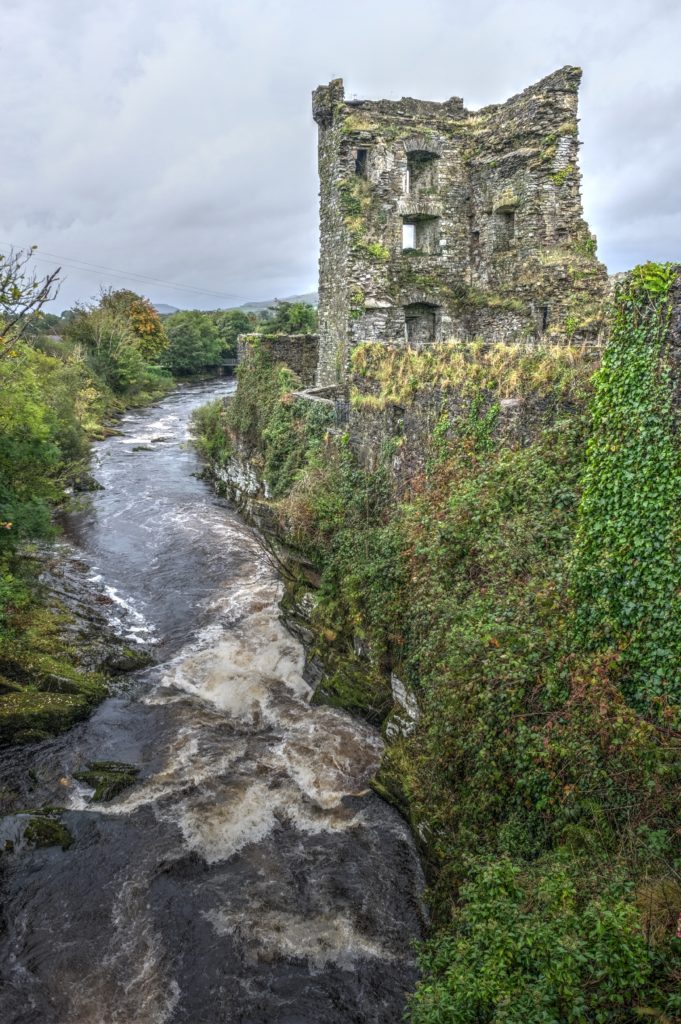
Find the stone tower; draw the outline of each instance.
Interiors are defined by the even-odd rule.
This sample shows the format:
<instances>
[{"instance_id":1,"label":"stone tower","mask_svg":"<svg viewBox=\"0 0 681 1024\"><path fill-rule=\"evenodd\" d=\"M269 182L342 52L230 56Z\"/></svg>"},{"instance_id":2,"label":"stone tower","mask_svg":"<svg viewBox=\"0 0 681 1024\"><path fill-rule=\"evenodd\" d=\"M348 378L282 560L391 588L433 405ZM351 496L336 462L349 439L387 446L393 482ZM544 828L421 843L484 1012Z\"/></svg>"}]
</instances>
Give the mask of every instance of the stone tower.
<instances>
[{"instance_id":1,"label":"stone tower","mask_svg":"<svg viewBox=\"0 0 681 1024\"><path fill-rule=\"evenodd\" d=\"M319 281L320 353L318 384L343 381L351 347L372 340L421 346L440 340L481 338L487 342L538 339L591 341L596 338L607 273L595 256L595 240L582 216L578 162L577 104L581 70L567 66L500 105L469 112L458 97L441 103L404 98L398 101L347 101L341 79L320 87L313 93L313 111L319 130L321 252Z\"/></svg>"}]
</instances>

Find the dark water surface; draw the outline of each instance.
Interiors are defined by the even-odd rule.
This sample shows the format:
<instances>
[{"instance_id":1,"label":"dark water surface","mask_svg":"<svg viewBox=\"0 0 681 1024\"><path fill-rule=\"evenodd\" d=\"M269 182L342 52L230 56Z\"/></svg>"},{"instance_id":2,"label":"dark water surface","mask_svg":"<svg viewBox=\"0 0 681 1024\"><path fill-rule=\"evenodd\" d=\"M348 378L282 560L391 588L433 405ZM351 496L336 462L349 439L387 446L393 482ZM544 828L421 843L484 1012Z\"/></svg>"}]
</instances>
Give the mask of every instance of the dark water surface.
<instances>
[{"instance_id":1,"label":"dark water surface","mask_svg":"<svg viewBox=\"0 0 681 1024\"><path fill-rule=\"evenodd\" d=\"M190 411L233 386L225 381L182 388L154 408L126 415L122 435L95 445L94 475L106 488L93 496L89 510L70 516L66 531L78 557L111 598L111 617L130 640L151 644L160 664L134 675L83 724L56 739L0 756L0 787L11 787L19 776L33 779L32 806L61 805L75 841L71 848L27 849L20 839L27 818L7 817L0 834L17 840L15 852L3 854L0 1013L1 1024L361 1024L398 1022L415 975L411 941L421 933L421 872L408 829L396 812L366 789L381 752L376 731L335 709L312 707L302 674L303 652L278 619L279 583L252 533L195 475L199 463L186 442ZM107 759L134 763L141 769L138 783L108 804L91 804L92 791L72 778L88 761Z\"/></svg>"}]
</instances>

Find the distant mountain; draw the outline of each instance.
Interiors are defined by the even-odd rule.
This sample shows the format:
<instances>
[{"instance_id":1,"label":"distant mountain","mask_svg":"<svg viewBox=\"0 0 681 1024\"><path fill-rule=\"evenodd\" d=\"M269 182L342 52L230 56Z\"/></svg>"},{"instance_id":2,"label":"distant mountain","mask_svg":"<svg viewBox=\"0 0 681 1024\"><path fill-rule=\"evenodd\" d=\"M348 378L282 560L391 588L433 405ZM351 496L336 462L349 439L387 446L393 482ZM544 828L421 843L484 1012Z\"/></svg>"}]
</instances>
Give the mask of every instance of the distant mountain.
<instances>
[{"instance_id":1,"label":"distant mountain","mask_svg":"<svg viewBox=\"0 0 681 1024\"><path fill-rule=\"evenodd\" d=\"M273 299L261 301L254 301L245 303L238 308L242 309L248 312L258 312L274 306L277 302L284 301L293 303L298 302L303 302L314 306L318 306L318 293L314 291L312 292L298 295L288 296L278 299Z\"/></svg>"},{"instance_id":2,"label":"distant mountain","mask_svg":"<svg viewBox=\"0 0 681 1024\"><path fill-rule=\"evenodd\" d=\"M247 312L261 312L276 305L279 302L292 302L290 303L303 302L316 307L318 304L318 292L314 291L308 293L277 298L268 300L247 302L238 307L226 307L230 309L238 308ZM164 303L151 303L160 316L167 316L179 312L180 308Z\"/></svg>"}]
</instances>

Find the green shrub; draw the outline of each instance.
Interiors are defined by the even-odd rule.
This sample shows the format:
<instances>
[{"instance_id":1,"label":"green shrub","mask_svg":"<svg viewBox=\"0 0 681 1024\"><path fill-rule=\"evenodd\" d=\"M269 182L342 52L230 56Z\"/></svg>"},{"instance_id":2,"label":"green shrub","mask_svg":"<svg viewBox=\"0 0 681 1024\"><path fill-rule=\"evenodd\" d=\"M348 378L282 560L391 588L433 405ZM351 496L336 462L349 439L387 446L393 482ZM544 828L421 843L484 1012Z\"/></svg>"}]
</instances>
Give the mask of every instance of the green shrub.
<instances>
[{"instance_id":1,"label":"green shrub","mask_svg":"<svg viewBox=\"0 0 681 1024\"><path fill-rule=\"evenodd\" d=\"M573 866L550 860L524 873L507 859L470 865L471 880L461 889L461 900L451 930L427 943L420 962L428 980L420 984L411 1004L410 1020L415 1024L563 1024L621 1022L632 1019L625 1007L636 1005L651 975L652 960L638 922L638 915L625 886L612 884L596 895L580 893L583 886Z\"/></svg>"},{"instance_id":2,"label":"green shrub","mask_svg":"<svg viewBox=\"0 0 681 1024\"><path fill-rule=\"evenodd\" d=\"M290 369L274 361L253 335L247 357L238 367L238 386L236 394L225 402L212 403L195 412L193 421L198 447L204 456L221 465L238 449L254 458L261 464L264 477L274 497L279 497L291 489L298 471L308 462L334 418L334 409L324 403L296 399L292 393L300 386L299 380Z\"/></svg>"}]
</instances>

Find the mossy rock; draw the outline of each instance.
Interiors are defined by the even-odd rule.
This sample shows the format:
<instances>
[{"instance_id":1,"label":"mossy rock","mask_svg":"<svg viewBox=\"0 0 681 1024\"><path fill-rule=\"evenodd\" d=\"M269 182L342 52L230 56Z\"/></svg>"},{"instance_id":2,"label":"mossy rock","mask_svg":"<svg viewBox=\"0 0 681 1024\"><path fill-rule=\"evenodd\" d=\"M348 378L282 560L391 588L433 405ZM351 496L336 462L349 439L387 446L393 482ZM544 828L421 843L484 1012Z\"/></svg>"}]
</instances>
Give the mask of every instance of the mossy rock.
<instances>
[{"instance_id":1,"label":"mossy rock","mask_svg":"<svg viewBox=\"0 0 681 1024\"><path fill-rule=\"evenodd\" d=\"M137 649L129 646L125 646L119 649L115 647L107 657L104 664L107 670L113 673L123 673L135 671L148 666L154 663L154 658L149 652L143 649Z\"/></svg>"},{"instance_id":2,"label":"mossy rock","mask_svg":"<svg viewBox=\"0 0 681 1024\"><path fill-rule=\"evenodd\" d=\"M373 790L386 801L397 808L404 817L413 825L411 821L410 801L407 790L407 779L408 767L401 756L400 748L397 744L386 748L379 769L370 784Z\"/></svg>"},{"instance_id":3,"label":"mossy rock","mask_svg":"<svg viewBox=\"0 0 681 1024\"><path fill-rule=\"evenodd\" d=\"M134 784L139 773L139 768L126 763L111 761L89 762L87 769L74 773L74 778L95 789L92 799L94 802L104 802L112 799L125 789Z\"/></svg>"},{"instance_id":4,"label":"mossy rock","mask_svg":"<svg viewBox=\"0 0 681 1024\"><path fill-rule=\"evenodd\" d=\"M29 845L39 848L54 846L61 846L62 850L66 850L73 844L73 837L66 827L58 820L50 816L37 816L31 818L24 831L24 838Z\"/></svg>"},{"instance_id":5,"label":"mossy rock","mask_svg":"<svg viewBox=\"0 0 681 1024\"><path fill-rule=\"evenodd\" d=\"M42 692L27 688L0 696L0 743L9 744L27 742L55 734L87 716L93 702L92 695L80 693L64 693Z\"/></svg>"},{"instance_id":6,"label":"mossy rock","mask_svg":"<svg viewBox=\"0 0 681 1024\"><path fill-rule=\"evenodd\" d=\"M389 684L384 678L378 678L369 665L348 659L346 663L337 663L333 672L325 676L313 694L312 703L326 705L341 708L378 726L382 724L392 705L392 696ZM322 659L328 671L329 667L328 659Z\"/></svg>"}]
</instances>

